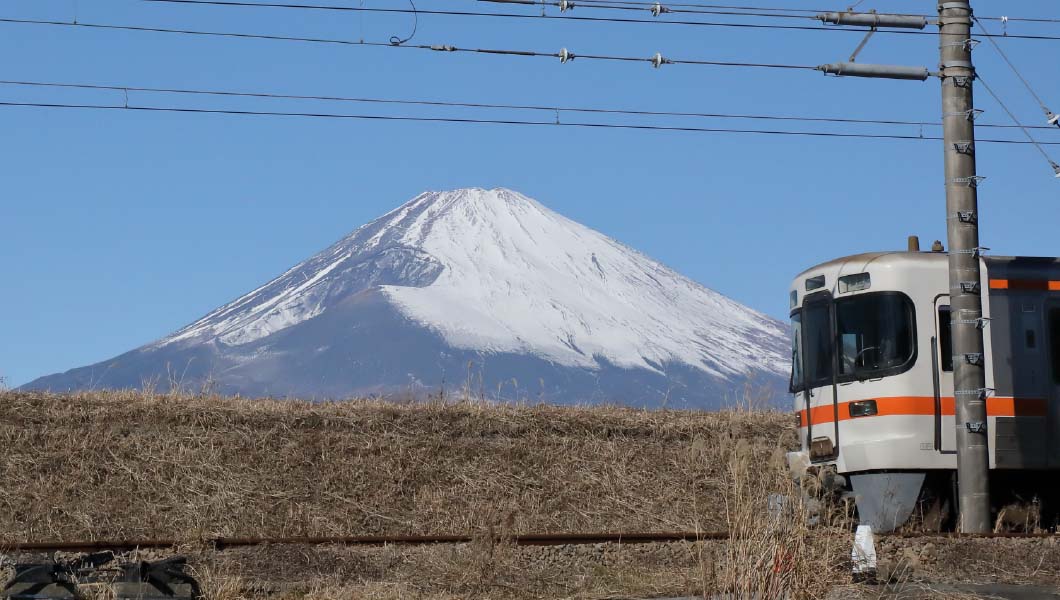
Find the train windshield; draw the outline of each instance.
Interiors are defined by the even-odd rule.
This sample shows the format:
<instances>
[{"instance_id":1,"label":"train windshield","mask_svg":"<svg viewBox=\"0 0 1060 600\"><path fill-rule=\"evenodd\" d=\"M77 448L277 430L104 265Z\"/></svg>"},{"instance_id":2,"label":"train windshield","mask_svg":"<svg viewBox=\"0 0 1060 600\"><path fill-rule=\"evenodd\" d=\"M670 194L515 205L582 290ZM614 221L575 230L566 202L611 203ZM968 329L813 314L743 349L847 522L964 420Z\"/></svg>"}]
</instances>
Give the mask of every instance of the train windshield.
<instances>
[{"instance_id":1,"label":"train windshield","mask_svg":"<svg viewBox=\"0 0 1060 600\"><path fill-rule=\"evenodd\" d=\"M791 392L799 392L807 385L812 388L837 382L861 380L897 374L909 368L916 358L915 317L912 302L904 294L887 292L857 295L833 301L826 296L806 302L803 308L792 313L792 361Z\"/></svg>"},{"instance_id":2,"label":"train windshield","mask_svg":"<svg viewBox=\"0 0 1060 600\"><path fill-rule=\"evenodd\" d=\"M889 374L901 369L914 358L915 344L913 305L908 298L900 294L867 294L839 300L835 303L838 350L838 377L844 380L873 378Z\"/></svg>"}]
</instances>

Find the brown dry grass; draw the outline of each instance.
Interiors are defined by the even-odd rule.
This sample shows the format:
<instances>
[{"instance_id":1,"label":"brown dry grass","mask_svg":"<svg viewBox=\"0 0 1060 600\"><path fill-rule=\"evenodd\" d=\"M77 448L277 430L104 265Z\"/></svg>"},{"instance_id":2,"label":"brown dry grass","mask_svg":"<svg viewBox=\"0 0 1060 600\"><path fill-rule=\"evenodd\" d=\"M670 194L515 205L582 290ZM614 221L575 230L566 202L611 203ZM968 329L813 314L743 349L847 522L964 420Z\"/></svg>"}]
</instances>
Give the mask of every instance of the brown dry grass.
<instances>
[{"instance_id":1,"label":"brown dry grass","mask_svg":"<svg viewBox=\"0 0 1060 600\"><path fill-rule=\"evenodd\" d=\"M246 549L213 556L207 581L223 587L235 579L270 582L268 590L247 586L209 597L213 600L236 598L314 598L320 595L353 598L563 598L653 597L698 594L700 582L696 579L699 544L657 544L637 546L517 547L507 543L481 543L432 547L346 548L338 547Z\"/></svg>"},{"instance_id":2,"label":"brown dry grass","mask_svg":"<svg viewBox=\"0 0 1060 600\"><path fill-rule=\"evenodd\" d=\"M314 404L300 402L114 392L64 395L6 392L0 400L0 541L170 538L187 540L183 547L210 600L397 598L605 598L673 596L723 592L734 598L817 598L849 579L850 533L843 527L808 529L807 510L784 469L783 452L796 443L789 415L744 410L716 413L635 410L611 407L504 406L480 402L389 403L374 401ZM215 552L196 542L215 536L310 536L396 534L470 533L474 543L426 547L263 546ZM728 541L671 544L519 547L506 541L507 535L528 532L652 531L730 530ZM1024 572L1013 566L1012 576L1040 580L1060 574L1060 555ZM793 498L777 520L764 518L766 499L773 492ZM927 570L963 546L939 546ZM897 561L907 546L880 548L883 555Z\"/></svg>"},{"instance_id":3,"label":"brown dry grass","mask_svg":"<svg viewBox=\"0 0 1060 600\"><path fill-rule=\"evenodd\" d=\"M140 394L124 392L55 395L11 392L0 395L0 532L3 538L23 541L134 538L174 538L190 540L219 536L270 536L467 533L491 527L516 532L724 529L724 512L720 502L729 486L725 464L734 439L751 440L751 461L765 462L794 442L789 416L771 413L707 413L688 411L646 411L609 407L504 406L478 402L396 404L373 401L311 404L302 402Z\"/></svg>"}]
</instances>

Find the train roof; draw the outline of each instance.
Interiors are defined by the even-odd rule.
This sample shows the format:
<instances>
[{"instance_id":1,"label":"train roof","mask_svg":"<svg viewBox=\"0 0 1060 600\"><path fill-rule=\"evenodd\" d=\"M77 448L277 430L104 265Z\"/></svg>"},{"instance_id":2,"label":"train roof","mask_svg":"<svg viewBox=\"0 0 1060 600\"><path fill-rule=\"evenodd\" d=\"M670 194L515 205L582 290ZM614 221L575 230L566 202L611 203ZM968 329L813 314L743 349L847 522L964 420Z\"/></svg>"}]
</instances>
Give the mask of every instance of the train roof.
<instances>
[{"instance_id":1,"label":"train roof","mask_svg":"<svg viewBox=\"0 0 1060 600\"><path fill-rule=\"evenodd\" d=\"M844 271L853 272L864 271L872 264L892 266L910 266L943 265L948 262L948 252L924 252L889 251L864 253L837 258L811 267L798 274L794 279L799 280L812 272L845 266L849 267L862 263L857 269L843 268ZM984 256L983 259L989 271L996 271L997 275L1013 278L1029 278L1051 276L1060 277L1060 258L1053 257Z\"/></svg>"}]
</instances>

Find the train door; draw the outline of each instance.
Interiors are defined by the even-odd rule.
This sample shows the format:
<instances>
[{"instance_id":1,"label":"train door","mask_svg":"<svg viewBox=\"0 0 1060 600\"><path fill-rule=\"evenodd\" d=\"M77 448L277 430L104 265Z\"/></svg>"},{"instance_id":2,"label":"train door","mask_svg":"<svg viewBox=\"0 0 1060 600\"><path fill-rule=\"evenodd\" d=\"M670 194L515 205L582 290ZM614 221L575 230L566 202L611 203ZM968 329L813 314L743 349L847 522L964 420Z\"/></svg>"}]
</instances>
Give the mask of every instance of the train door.
<instances>
[{"instance_id":1,"label":"train door","mask_svg":"<svg viewBox=\"0 0 1060 600\"><path fill-rule=\"evenodd\" d=\"M1049 356L1049 365L1047 378L1049 393L1047 399L1047 430L1045 443L1047 450L1049 467L1054 468L1060 467L1060 300L1049 300L1045 306Z\"/></svg>"},{"instance_id":2,"label":"train door","mask_svg":"<svg viewBox=\"0 0 1060 600\"><path fill-rule=\"evenodd\" d=\"M935 299L935 334L931 344L934 352L933 361L935 417L934 445L936 450L944 454L956 452L956 433L954 425L954 408L953 353L951 331L951 316L948 295L942 295Z\"/></svg>"},{"instance_id":3,"label":"train door","mask_svg":"<svg viewBox=\"0 0 1060 600\"><path fill-rule=\"evenodd\" d=\"M839 441L838 409L836 393L834 341L835 337L834 312L831 294L825 291L812 294L804 299L801 321L802 335L803 387L808 406L806 412L809 425L809 447L811 460L818 462L838 458Z\"/></svg>"},{"instance_id":4,"label":"train door","mask_svg":"<svg viewBox=\"0 0 1060 600\"><path fill-rule=\"evenodd\" d=\"M997 469L1046 469L1051 459L1047 444L1050 421L1047 412L1039 409L1048 405L1054 383L1050 369L1049 334L1050 308L1041 290L1010 289L990 296L990 346L993 398L988 400L989 414L993 417L991 439L991 460Z\"/></svg>"}]
</instances>

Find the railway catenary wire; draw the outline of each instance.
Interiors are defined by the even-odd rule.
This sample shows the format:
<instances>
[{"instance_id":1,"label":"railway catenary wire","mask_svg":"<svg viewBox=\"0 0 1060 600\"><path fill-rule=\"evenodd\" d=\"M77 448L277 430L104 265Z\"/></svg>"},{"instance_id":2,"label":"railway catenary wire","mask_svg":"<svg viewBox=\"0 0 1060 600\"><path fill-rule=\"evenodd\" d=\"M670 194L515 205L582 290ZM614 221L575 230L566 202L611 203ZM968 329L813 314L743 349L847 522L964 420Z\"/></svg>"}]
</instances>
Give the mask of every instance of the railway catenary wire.
<instances>
[{"instance_id":1,"label":"railway catenary wire","mask_svg":"<svg viewBox=\"0 0 1060 600\"><path fill-rule=\"evenodd\" d=\"M697 21L685 21L607 17L586 17L574 15L552 15L486 12L463 10L417 9L349 6L324 5L299 3L261 2L245 0L139 0L145 3L156 3L249 8L269 8L377 13L419 14L453 16L559 20L624 23L666 24L677 25L760 28L826 31L839 29L828 29L817 27L732 23L720 23ZM591 8L612 8L605 5L596 5ZM500 0L500 4L517 4ZM747 14L743 12L743 16L766 16ZM737 13L707 13L711 14L739 14ZM619 10L626 9L614 7Z\"/></svg>"},{"instance_id":2,"label":"railway catenary wire","mask_svg":"<svg viewBox=\"0 0 1060 600\"><path fill-rule=\"evenodd\" d=\"M755 120L793 122L872 125L890 125L916 127L941 127L941 122L891 119L869 119L834 117L820 117L668 111L558 105L513 104L360 97L325 95L307 95L264 92L114 85L13 80L0 80L0 85L124 92L213 96L266 99L300 100L391 105L407 105L455 108L500 109L550 113L572 113L717 119ZM1057 128L1050 126L1029 126L1017 124L1003 124L977 123L977 127L1005 129L1030 129L1060 132Z\"/></svg>"},{"instance_id":3,"label":"railway catenary wire","mask_svg":"<svg viewBox=\"0 0 1060 600\"><path fill-rule=\"evenodd\" d=\"M835 9L786 8L738 5L727 5L677 2L667 2L663 4L668 7L697 8L731 10L751 10L765 12L811 13L829 12ZM655 1L615 0L577 0L578 6L584 6L597 3L628 5L649 8L654 5ZM499 0L503 2L513 1L526 4L531 3L540 6L542 0Z\"/></svg>"},{"instance_id":4,"label":"railway catenary wire","mask_svg":"<svg viewBox=\"0 0 1060 600\"><path fill-rule=\"evenodd\" d=\"M803 9L768 7L721 5L704 5L661 2L643 2L616 0L575 0L574 4L579 8L651 12L656 16L667 13L678 14L702 14L751 17L819 20L817 15L836 11L832 9ZM468 0L475 2L481 2L532 7L552 6L559 7L561 2L553 0ZM1060 24L1060 18L996 17L982 16L977 19L991 21ZM884 11L879 14L898 16L923 17L930 20L936 18L937 14L933 15L918 13L897 13Z\"/></svg>"},{"instance_id":5,"label":"railway catenary wire","mask_svg":"<svg viewBox=\"0 0 1060 600\"><path fill-rule=\"evenodd\" d=\"M1023 126L1017 117L1002 99L981 76L977 76L979 83L1002 108L1011 119L1023 132L1031 144L1033 144L1058 177L1060 177L1060 165L1050 156L1036 139L1031 134L1027 127Z\"/></svg>"},{"instance_id":6,"label":"railway catenary wire","mask_svg":"<svg viewBox=\"0 0 1060 600\"><path fill-rule=\"evenodd\" d=\"M1020 70L1009 57L998 42L992 38L987 39L993 46L998 53L1042 109L1045 114L1050 118L1054 117L1053 113ZM973 17L974 21L985 34L987 32L985 27L979 18Z\"/></svg>"},{"instance_id":7,"label":"railway catenary wire","mask_svg":"<svg viewBox=\"0 0 1060 600\"><path fill-rule=\"evenodd\" d=\"M817 14L835 12L836 8L794 8L739 5L728 5L674 2L664 2L660 0L661 4L666 7L753 11L773 13L801 13L814 15L810 17L815 19ZM583 7L599 4L610 4L640 7L644 10L649 10L657 3L653 1L633 0L576 0L577 5ZM1037 23L1060 23L1060 18L1023 17L999 16L979 16L979 20ZM938 14L894 12L884 11L880 14L932 18L936 18ZM497 1L504 3L514 3L541 6L541 0L473 0L486 2ZM555 0L549 0L548 4L552 4Z\"/></svg>"},{"instance_id":8,"label":"railway catenary wire","mask_svg":"<svg viewBox=\"0 0 1060 600\"><path fill-rule=\"evenodd\" d=\"M943 141L941 136L854 133L811 131L718 128L640 124L539 121L505 119L489 119L395 115L380 115L283 111L263 111L228 109L207 109L203 108L119 105L0 101L0 107L27 107L69 109L91 109L111 111L166 112L172 113L293 117L358 120L393 121L530 126L567 127L595 129L611 129L705 133L753 134L759 135L884 140L931 141ZM989 143L1015 145L1032 145L1031 141L1004 139L978 139L977 143ZM1060 142L1036 142L1048 146L1060 146Z\"/></svg>"},{"instance_id":9,"label":"railway catenary wire","mask_svg":"<svg viewBox=\"0 0 1060 600\"><path fill-rule=\"evenodd\" d=\"M251 116L271 116L380 121L394 121L528 126L563 127L595 129L612 129L646 131L662 131L700 133L719 133L806 137L881 140L944 141L944 137L914 135L850 133L834 132L717 128L639 124L537 121L506 119L487 119L393 115L380 115L275 111L254 111L250 110L122 105L105 105L33 102L0 101L0 107L26 107L118 111L155 112ZM978 139L976 143L989 143L1013 145L1031 145L1031 141L1004 139ZM1060 146L1060 142L1036 142L1041 145Z\"/></svg>"},{"instance_id":10,"label":"railway catenary wire","mask_svg":"<svg viewBox=\"0 0 1060 600\"><path fill-rule=\"evenodd\" d=\"M401 14L435 15L471 17L560 20L588 22L697 26L710 27L753 29L832 32L864 33L867 28L835 28L831 27L756 23L743 23L601 17L566 15L551 15L485 12L461 10L450 10L319 5L295 3L263 3L240 0L140 0L141 2L255 8L271 8ZM1060 41L1060 35L1009 34L1005 35L982 33L977 37L1003 37L1010 39ZM879 33L938 36L933 31L878 29Z\"/></svg>"},{"instance_id":11,"label":"railway catenary wire","mask_svg":"<svg viewBox=\"0 0 1060 600\"><path fill-rule=\"evenodd\" d=\"M389 48L416 49L442 52L471 53L516 56L559 58L563 63L574 59L648 63L654 66L669 65L685 65L818 71L818 66L777 63L766 63L731 61L716 61L696 59L673 59L664 57L658 53L651 57L640 57L586 54L569 52L564 49L559 52L547 52L497 49L462 48L446 44L400 44L331 38L289 36L223 31L212 31L101 23L32 19L0 18L0 23L27 25L38 25L184 35L294 42Z\"/></svg>"},{"instance_id":12,"label":"railway catenary wire","mask_svg":"<svg viewBox=\"0 0 1060 600\"><path fill-rule=\"evenodd\" d=\"M219 537L194 540L180 539L42 541L30 542L0 541L0 550L7 552L83 551L124 550L170 548L193 542L221 551L232 548L266 545L337 545L360 546L465 544L476 540L476 535L436 535L344 536L312 537ZM547 546L601 544L607 543L624 544L640 544L730 540L730 531L703 532L699 531L679 532L605 532L583 533L530 533L496 537L519 546ZM895 533L875 533L879 537L942 539L1048 539L1060 537L1054 533L999 533L965 534L953 532L899 532Z\"/></svg>"},{"instance_id":13,"label":"railway catenary wire","mask_svg":"<svg viewBox=\"0 0 1060 600\"><path fill-rule=\"evenodd\" d=\"M705 66L778 69L817 71L816 66L773 63L761 63L730 61L715 61L692 59L667 59L658 54L653 57L640 57L586 54L569 52L546 52L498 49L463 48L445 44L399 44L327 38L291 36L182 29L129 25L30 19L0 18L0 23L74 27L141 32L223 37L277 41L285 41L341 45L355 47L359 46L424 50L451 53L470 53L515 56L555 58L565 62L576 59L624 62L640 62L656 65L667 64Z\"/></svg>"},{"instance_id":14,"label":"railway catenary wire","mask_svg":"<svg viewBox=\"0 0 1060 600\"><path fill-rule=\"evenodd\" d=\"M777 19L791 19L816 20L815 16L782 12L754 11L750 9L706 8L682 8L667 4L661 4L657 7L653 4L647 6L638 4L632 5L622 2L597 2L584 4L579 0L577 4L579 8L606 10L643 12L651 12L654 6L657 13L651 13L656 16L663 14L703 14L712 15L758 17ZM554 0L542 3L531 0L470 0L472 1L507 5L531 7L540 7L545 6L560 7L562 3Z\"/></svg>"},{"instance_id":15,"label":"railway catenary wire","mask_svg":"<svg viewBox=\"0 0 1060 600\"><path fill-rule=\"evenodd\" d=\"M665 13L682 14L702 14L772 18L785 18L818 20L817 15L823 13L834 12L834 9L808 9L731 5L678 3L659 3ZM656 6L656 2L644 2L625 0L576 0L575 4L580 8L617 10L650 11ZM560 2L556 0L469 0L473 2L483 2L506 5L532 7L560 7ZM1060 18L999 17L981 16L979 20L1038 23L1060 23ZM932 18L938 15L915 13L892 13L888 12L884 14ZM317 7L312 8L346 10L350 7ZM246 2L246 4L257 4L268 6L266 2ZM143 0L164 2L165 0Z\"/></svg>"}]
</instances>

